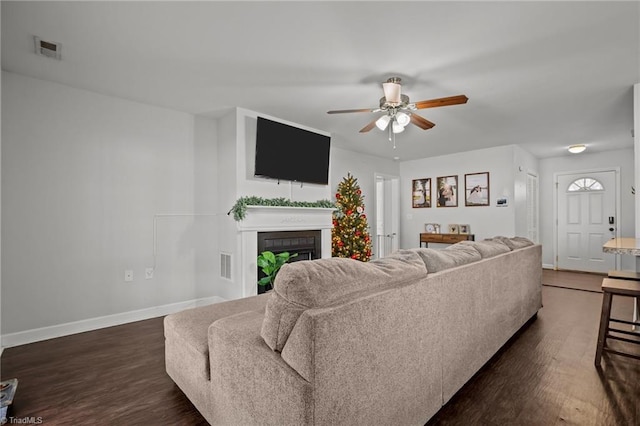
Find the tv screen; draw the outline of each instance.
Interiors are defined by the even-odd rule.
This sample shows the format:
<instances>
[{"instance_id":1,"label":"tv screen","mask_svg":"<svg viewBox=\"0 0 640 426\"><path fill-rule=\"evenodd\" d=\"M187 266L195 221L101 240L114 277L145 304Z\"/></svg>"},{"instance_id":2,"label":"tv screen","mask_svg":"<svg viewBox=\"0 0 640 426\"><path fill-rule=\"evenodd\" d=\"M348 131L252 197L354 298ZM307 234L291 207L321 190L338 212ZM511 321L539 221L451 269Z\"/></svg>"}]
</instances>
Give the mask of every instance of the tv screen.
<instances>
[{"instance_id":1,"label":"tv screen","mask_svg":"<svg viewBox=\"0 0 640 426\"><path fill-rule=\"evenodd\" d=\"M275 179L328 185L328 180L330 145L330 137L320 134L266 119L262 117L257 118L255 169L255 175Z\"/></svg>"}]
</instances>

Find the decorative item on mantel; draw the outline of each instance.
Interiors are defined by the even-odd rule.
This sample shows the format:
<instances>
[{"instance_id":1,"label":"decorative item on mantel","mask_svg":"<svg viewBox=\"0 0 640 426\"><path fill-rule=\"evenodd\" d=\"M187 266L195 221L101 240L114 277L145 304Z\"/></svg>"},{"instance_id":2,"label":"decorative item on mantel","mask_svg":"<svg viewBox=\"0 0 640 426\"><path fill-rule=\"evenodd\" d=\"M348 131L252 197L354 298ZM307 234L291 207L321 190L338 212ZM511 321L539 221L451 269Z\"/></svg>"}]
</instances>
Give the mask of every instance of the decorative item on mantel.
<instances>
[{"instance_id":1,"label":"decorative item on mantel","mask_svg":"<svg viewBox=\"0 0 640 426\"><path fill-rule=\"evenodd\" d=\"M370 260L372 253L371 237L367 229L367 217L364 211L364 205L363 201L364 197L355 177L349 173L338 185L337 192L335 195L338 210L333 213L332 246L332 253L334 257L341 257L350 258L366 262Z\"/></svg>"},{"instance_id":2,"label":"decorative item on mantel","mask_svg":"<svg viewBox=\"0 0 640 426\"><path fill-rule=\"evenodd\" d=\"M247 206L264 206L287 207L304 207L327 208L336 208L335 204L329 200L319 200L314 202L294 201L284 198L275 198L269 199L253 196L239 197L233 207L232 207L227 214L229 215L233 213L234 220L239 222L246 217Z\"/></svg>"}]
</instances>

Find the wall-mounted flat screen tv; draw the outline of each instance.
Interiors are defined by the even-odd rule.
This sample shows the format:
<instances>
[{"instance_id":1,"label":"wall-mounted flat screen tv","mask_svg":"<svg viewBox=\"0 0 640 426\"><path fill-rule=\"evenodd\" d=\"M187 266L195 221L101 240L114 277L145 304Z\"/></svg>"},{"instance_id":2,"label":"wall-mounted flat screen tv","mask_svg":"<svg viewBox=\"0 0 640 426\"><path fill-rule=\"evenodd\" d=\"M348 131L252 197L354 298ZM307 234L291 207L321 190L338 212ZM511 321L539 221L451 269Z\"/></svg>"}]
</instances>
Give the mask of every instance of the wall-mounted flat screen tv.
<instances>
[{"instance_id":1,"label":"wall-mounted flat screen tv","mask_svg":"<svg viewBox=\"0 0 640 426\"><path fill-rule=\"evenodd\" d=\"M257 120L255 166L255 175L268 178L326 185L328 181L330 146L330 137L263 118L259 116Z\"/></svg>"}]
</instances>

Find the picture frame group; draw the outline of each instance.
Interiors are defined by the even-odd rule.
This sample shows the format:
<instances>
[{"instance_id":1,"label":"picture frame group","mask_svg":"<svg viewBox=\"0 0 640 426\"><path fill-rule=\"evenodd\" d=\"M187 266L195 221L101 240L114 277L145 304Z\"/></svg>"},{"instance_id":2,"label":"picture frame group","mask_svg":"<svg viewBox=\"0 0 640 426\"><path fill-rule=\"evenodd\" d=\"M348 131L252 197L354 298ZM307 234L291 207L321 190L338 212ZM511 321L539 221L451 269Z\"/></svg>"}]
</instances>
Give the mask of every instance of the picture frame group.
<instances>
[{"instance_id":1,"label":"picture frame group","mask_svg":"<svg viewBox=\"0 0 640 426\"><path fill-rule=\"evenodd\" d=\"M434 193L432 194L431 178L412 179L412 208L430 208L435 203L435 207L458 207L458 193L459 187L457 175L451 175L437 177L435 181ZM489 172L480 172L464 174L464 199L466 207L490 206L490 185Z\"/></svg>"}]
</instances>

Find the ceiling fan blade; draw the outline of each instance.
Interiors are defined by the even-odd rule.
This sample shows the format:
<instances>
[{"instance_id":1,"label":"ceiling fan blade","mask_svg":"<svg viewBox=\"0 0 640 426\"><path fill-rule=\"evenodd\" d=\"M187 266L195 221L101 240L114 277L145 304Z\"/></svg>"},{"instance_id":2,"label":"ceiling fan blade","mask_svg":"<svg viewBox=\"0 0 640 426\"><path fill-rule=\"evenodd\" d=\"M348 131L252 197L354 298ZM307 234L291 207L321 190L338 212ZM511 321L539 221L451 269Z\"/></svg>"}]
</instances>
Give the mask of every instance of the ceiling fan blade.
<instances>
[{"instance_id":1,"label":"ceiling fan blade","mask_svg":"<svg viewBox=\"0 0 640 426\"><path fill-rule=\"evenodd\" d=\"M331 114L347 113L364 112L375 112L375 110L373 109L368 108L366 109L357 109L339 110L335 110L329 111L326 113Z\"/></svg>"},{"instance_id":2,"label":"ceiling fan blade","mask_svg":"<svg viewBox=\"0 0 640 426\"><path fill-rule=\"evenodd\" d=\"M416 109L420 109L438 107L453 105L463 104L467 102L468 98L464 95L457 95L448 97L434 99L415 102Z\"/></svg>"},{"instance_id":3,"label":"ceiling fan blade","mask_svg":"<svg viewBox=\"0 0 640 426\"><path fill-rule=\"evenodd\" d=\"M435 126L435 123L432 122L414 113L410 114L411 123L425 130L429 129Z\"/></svg>"},{"instance_id":4,"label":"ceiling fan blade","mask_svg":"<svg viewBox=\"0 0 640 426\"><path fill-rule=\"evenodd\" d=\"M369 123L358 132L363 133L364 133L368 132L376 126L376 121L379 119L377 118L375 119Z\"/></svg>"}]
</instances>

